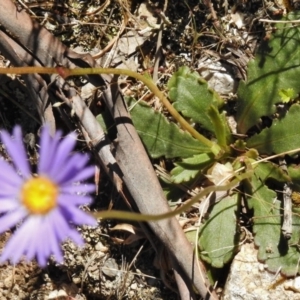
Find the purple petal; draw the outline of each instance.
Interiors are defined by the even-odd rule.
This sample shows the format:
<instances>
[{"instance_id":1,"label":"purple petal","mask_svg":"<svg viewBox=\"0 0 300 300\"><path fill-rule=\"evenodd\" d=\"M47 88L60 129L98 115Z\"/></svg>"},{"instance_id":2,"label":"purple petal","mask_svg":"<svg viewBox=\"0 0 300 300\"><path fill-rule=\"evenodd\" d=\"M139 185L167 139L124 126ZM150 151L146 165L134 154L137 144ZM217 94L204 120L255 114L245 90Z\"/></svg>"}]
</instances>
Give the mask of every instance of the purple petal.
<instances>
[{"instance_id":1,"label":"purple petal","mask_svg":"<svg viewBox=\"0 0 300 300\"><path fill-rule=\"evenodd\" d=\"M61 241L65 241L68 237L72 239L77 245L82 245L83 241L81 235L76 230L72 229L68 223L65 222L68 221L66 220L71 221L73 220L68 220L68 216L64 214L63 213L63 212L60 207L59 212L60 213L57 212L55 217L55 221L57 221L52 225L55 227L55 231L59 240Z\"/></svg>"},{"instance_id":2,"label":"purple petal","mask_svg":"<svg viewBox=\"0 0 300 300\"><path fill-rule=\"evenodd\" d=\"M13 263L17 263L24 254L29 261L36 256L39 265L42 267L46 266L48 258L52 254L54 254L55 258L58 262L62 262L63 258L61 250L61 242L69 238L73 240L79 246L83 245L83 239L79 233L68 225L64 216L58 209L54 209L48 216L41 216L37 215L28 217L16 232L15 232L6 245L1 256L0 261L4 262L6 260L10 258ZM78 208L77 210L82 213Z\"/></svg>"},{"instance_id":3,"label":"purple petal","mask_svg":"<svg viewBox=\"0 0 300 300\"><path fill-rule=\"evenodd\" d=\"M28 218L26 223L24 222L23 226L27 228L27 235L29 243L27 248L26 251L26 256L28 260L32 260L35 256L37 252L37 245L42 242L41 239L43 236L41 233L41 231L44 226L42 222L42 216L37 215L33 215Z\"/></svg>"},{"instance_id":4,"label":"purple petal","mask_svg":"<svg viewBox=\"0 0 300 300\"><path fill-rule=\"evenodd\" d=\"M57 150L62 134L60 131L57 131L54 138L51 137L48 126L45 126L42 130L41 138L40 143L40 149L39 153L40 155L38 171L40 175L40 173L48 173L49 169L51 170L52 163L56 155Z\"/></svg>"},{"instance_id":5,"label":"purple petal","mask_svg":"<svg viewBox=\"0 0 300 300\"><path fill-rule=\"evenodd\" d=\"M62 186L61 186L60 190L62 194L68 194L66 193L73 194L87 194L91 192L95 191L95 185L93 184L77 184L72 185L69 183L68 185Z\"/></svg>"},{"instance_id":6,"label":"purple petal","mask_svg":"<svg viewBox=\"0 0 300 300\"><path fill-rule=\"evenodd\" d=\"M21 227L16 230L5 246L0 259L2 262L10 258L12 262L16 264L20 259L22 255L25 255L25 253L28 247L31 243L31 233L30 229L34 228L32 225L32 219L31 221L30 218L24 222L21 226Z\"/></svg>"},{"instance_id":7,"label":"purple petal","mask_svg":"<svg viewBox=\"0 0 300 300\"><path fill-rule=\"evenodd\" d=\"M70 152L74 149L76 142L76 135L74 134L70 134L64 138L59 144L51 165L47 173L51 176L55 177L57 175L57 171L62 169L62 166L66 167L65 166L70 156Z\"/></svg>"},{"instance_id":8,"label":"purple petal","mask_svg":"<svg viewBox=\"0 0 300 300\"><path fill-rule=\"evenodd\" d=\"M90 215L76 207L69 205L71 206L65 207L66 206L61 206L61 210L62 210L64 216L70 220L70 222L71 222L77 225L84 225L97 226L97 220L91 215Z\"/></svg>"},{"instance_id":9,"label":"purple petal","mask_svg":"<svg viewBox=\"0 0 300 300\"><path fill-rule=\"evenodd\" d=\"M86 157L81 156L83 155L78 154L74 154L67 160L63 166L63 168L61 167L56 170L53 170L53 172L51 175L54 181L55 180L58 184L62 184L67 181L71 181L75 174L79 171L86 165L87 161Z\"/></svg>"},{"instance_id":10,"label":"purple petal","mask_svg":"<svg viewBox=\"0 0 300 300\"><path fill-rule=\"evenodd\" d=\"M0 192L0 198L11 198L12 200L12 201L17 199L18 198L18 194L20 190L20 187L14 187L9 184L5 182L1 182L0 180L1 184L0 182L1 187Z\"/></svg>"},{"instance_id":11,"label":"purple petal","mask_svg":"<svg viewBox=\"0 0 300 300\"><path fill-rule=\"evenodd\" d=\"M58 201L59 205L68 206L75 206L86 205L90 203L91 203L92 199L91 198L87 196L71 195L65 194L61 194L60 196L59 194ZM0 206L1 206L1 202L0 201ZM1 210L1 207L0 208Z\"/></svg>"},{"instance_id":12,"label":"purple petal","mask_svg":"<svg viewBox=\"0 0 300 300\"><path fill-rule=\"evenodd\" d=\"M21 204L16 201L15 201L10 198L1 198L0 196L0 213L3 213L17 209L20 205Z\"/></svg>"},{"instance_id":13,"label":"purple petal","mask_svg":"<svg viewBox=\"0 0 300 300\"><path fill-rule=\"evenodd\" d=\"M49 256L52 254L59 258L62 257L61 250L60 251L61 245L61 240L58 240L58 239L56 235L54 225L56 221L56 215L58 210L54 210L56 211L53 211L48 215L44 218L43 223L45 224L45 228L43 233L46 238L45 240L44 238L43 244L47 246L46 247L44 247L48 249L48 253L44 252L45 256Z\"/></svg>"},{"instance_id":14,"label":"purple petal","mask_svg":"<svg viewBox=\"0 0 300 300\"><path fill-rule=\"evenodd\" d=\"M39 153L40 155L39 160L39 164L38 169L39 173L43 172L47 169L50 164L52 160L52 157L49 156L53 155L53 151L54 152L52 148L51 147L55 146L54 143L51 143L51 138L49 132L48 126L46 126L42 129L41 133L40 144L40 149Z\"/></svg>"},{"instance_id":15,"label":"purple petal","mask_svg":"<svg viewBox=\"0 0 300 300\"><path fill-rule=\"evenodd\" d=\"M37 249L36 258L38 263L41 267L45 267L47 265L47 261L50 255L50 249L45 247L46 246L50 246L48 245L43 243L43 241L39 241L39 243L37 245Z\"/></svg>"},{"instance_id":16,"label":"purple petal","mask_svg":"<svg viewBox=\"0 0 300 300\"><path fill-rule=\"evenodd\" d=\"M2 233L8 230L13 227L22 220L28 215L28 212L22 207L18 208L18 209L11 212L9 212L0 218L0 233Z\"/></svg>"},{"instance_id":17,"label":"purple petal","mask_svg":"<svg viewBox=\"0 0 300 300\"><path fill-rule=\"evenodd\" d=\"M62 261L62 256L61 252L59 248L60 244L55 237L55 232L53 231L52 224L51 216L47 216L46 219L42 216L32 216L28 218L14 234L8 242L2 254L1 260L2 262L9 258L11 258L12 263L17 263L24 254L28 260L32 259L36 256L39 265L42 267L46 266L47 260L52 253L52 250L56 257L56 258Z\"/></svg>"},{"instance_id":18,"label":"purple petal","mask_svg":"<svg viewBox=\"0 0 300 300\"><path fill-rule=\"evenodd\" d=\"M68 236L76 245L80 247L84 245L84 242L82 237L78 232L77 230L73 229L72 228L69 232Z\"/></svg>"},{"instance_id":19,"label":"purple petal","mask_svg":"<svg viewBox=\"0 0 300 300\"><path fill-rule=\"evenodd\" d=\"M64 260L63 254L61 248L57 247L56 251L53 250L53 255L55 260L60 264L62 264Z\"/></svg>"},{"instance_id":20,"label":"purple petal","mask_svg":"<svg viewBox=\"0 0 300 300\"><path fill-rule=\"evenodd\" d=\"M59 241L57 237L54 229L53 222L55 222L55 220L54 216L51 216L51 219L49 216L48 225L49 225L47 228L48 232L46 236L48 237L48 241L51 251L55 258L57 262L61 263L63 260L63 258L61 248L61 241Z\"/></svg>"},{"instance_id":21,"label":"purple petal","mask_svg":"<svg viewBox=\"0 0 300 300\"><path fill-rule=\"evenodd\" d=\"M61 257L61 253L59 248L60 246L60 241L56 237L53 225L55 221L55 213L52 212L45 216L34 216L35 220L35 227L29 232L32 232L31 237L32 241L27 251L27 255L28 259L32 259L35 255L39 265L42 267L46 266L49 257L53 253L59 258Z\"/></svg>"},{"instance_id":22,"label":"purple petal","mask_svg":"<svg viewBox=\"0 0 300 300\"><path fill-rule=\"evenodd\" d=\"M9 240L5 245L2 252L0 259L0 263L4 263L5 261L10 260L14 264L18 263L20 260L22 255L25 248L22 244L18 238L17 233L15 233Z\"/></svg>"},{"instance_id":23,"label":"purple petal","mask_svg":"<svg viewBox=\"0 0 300 300\"><path fill-rule=\"evenodd\" d=\"M14 187L19 187L23 181L23 180L12 167L12 166L7 163L7 162L0 160L0 171L1 169L0 176L0 180L1 184L4 182Z\"/></svg>"},{"instance_id":24,"label":"purple petal","mask_svg":"<svg viewBox=\"0 0 300 300\"><path fill-rule=\"evenodd\" d=\"M95 173L95 168L92 166L89 167L87 167L82 170L77 172L73 174L72 175L72 179L71 177L69 181L67 178L64 178L64 180L62 184L75 183L73 182L83 181L92 177Z\"/></svg>"},{"instance_id":25,"label":"purple petal","mask_svg":"<svg viewBox=\"0 0 300 300\"><path fill-rule=\"evenodd\" d=\"M69 220L64 217L61 212L61 208L57 208L53 214L53 218L55 219L55 222L53 222L53 230L55 231L57 238L59 241L63 241L67 239L68 235L68 233L71 229L68 223Z\"/></svg>"},{"instance_id":26,"label":"purple petal","mask_svg":"<svg viewBox=\"0 0 300 300\"><path fill-rule=\"evenodd\" d=\"M53 254L52 251L53 236L56 234L54 233L53 232L51 221L49 224L49 220L44 220L43 228L43 232L40 233L43 234L44 238L42 238L38 246L38 254L40 251L43 255L44 259L44 266L46 263L48 258ZM60 245L59 241L55 240L54 239L54 243L56 243L56 248L58 243L59 246ZM41 260L38 259L39 263L41 263Z\"/></svg>"},{"instance_id":27,"label":"purple petal","mask_svg":"<svg viewBox=\"0 0 300 300\"><path fill-rule=\"evenodd\" d=\"M26 153L22 139L22 136L21 127L17 126L15 126L13 132L14 139L11 138L9 134L5 131L2 131L1 136L1 138L6 147L8 153L12 159L14 164L18 170L20 170L24 178L29 178L31 175Z\"/></svg>"}]
</instances>

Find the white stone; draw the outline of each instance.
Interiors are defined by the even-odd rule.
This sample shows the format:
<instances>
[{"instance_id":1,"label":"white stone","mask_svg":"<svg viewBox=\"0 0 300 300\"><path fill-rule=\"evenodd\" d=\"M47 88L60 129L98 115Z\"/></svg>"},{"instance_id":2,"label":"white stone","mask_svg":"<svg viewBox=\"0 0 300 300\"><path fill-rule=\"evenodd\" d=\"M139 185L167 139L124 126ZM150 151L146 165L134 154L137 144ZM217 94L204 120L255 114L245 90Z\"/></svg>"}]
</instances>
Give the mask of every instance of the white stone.
<instances>
[{"instance_id":1,"label":"white stone","mask_svg":"<svg viewBox=\"0 0 300 300\"><path fill-rule=\"evenodd\" d=\"M261 268L261 263L257 261L257 251L253 244L245 244L241 247L241 251L235 256L231 268L224 290L222 300L274 300L272 299L281 300L300 300L300 277L293 279L286 279L279 274L277 276Z\"/></svg>"}]
</instances>

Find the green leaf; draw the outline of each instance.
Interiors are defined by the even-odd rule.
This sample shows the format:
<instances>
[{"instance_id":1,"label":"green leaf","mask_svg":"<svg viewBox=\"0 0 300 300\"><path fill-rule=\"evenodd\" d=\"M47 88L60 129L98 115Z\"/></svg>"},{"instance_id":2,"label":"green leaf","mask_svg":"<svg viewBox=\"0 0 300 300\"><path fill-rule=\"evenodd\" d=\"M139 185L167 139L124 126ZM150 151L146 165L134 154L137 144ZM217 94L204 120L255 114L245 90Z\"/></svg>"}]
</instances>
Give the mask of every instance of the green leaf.
<instances>
[{"instance_id":1,"label":"green leaf","mask_svg":"<svg viewBox=\"0 0 300 300\"><path fill-rule=\"evenodd\" d=\"M217 268L221 268L232 259L238 247L239 233L237 222L237 215L239 208L238 194L234 194L223 199L218 203L214 205L209 218L201 228L200 232L199 245L201 252L200 254L202 259Z\"/></svg>"},{"instance_id":2,"label":"green leaf","mask_svg":"<svg viewBox=\"0 0 300 300\"><path fill-rule=\"evenodd\" d=\"M253 223L253 232L255 236L255 244L260 247L259 255L259 259L265 261L268 257L269 248L273 249L279 242L281 231L280 203L280 201L276 200L276 193L272 190L271 190L260 181L257 174L252 177L251 182L252 195L248 200L249 209L250 208L254 210ZM247 193L251 195L251 192Z\"/></svg>"},{"instance_id":3,"label":"green leaf","mask_svg":"<svg viewBox=\"0 0 300 300\"><path fill-rule=\"evenodd\" d=\"M262 162L257 165L255 169L255 172L262 182L264 182L268 179L271 178L279 182L285 183L287 182L291 182L291 178L284 172L282 168L281 168L277 165L270 162Z\"/></svg>"},{"instance_id":4,"label":"green leaf","mask_svg":"<svg viewBox=\"0 0 300 300\"><path fill-rule=\"evenodd\" d=\"M171 172L172 178L174 182L175 183L180 183L187 182L197 177L197 175L201 173L201 170L199 169L189 169L183 168L179 166L176 166Z\"/></svg>"},{"instance_id":5,"label":"green leaf","mask_svg":"<svg viewBox=\"0 0 300 300\"><path fill-rule=\"evenodd\" d=\"M300 191L300 170L299 165L291 165L289 166L288 167L288 173L292 181L292 186L293 192L298 192L297 194L293 194L297 196ZM296 202L299 204L299 201ZM293 200L293 197L292 198Z\"/></svg>"},{"instance_id":6,"label":"green leaf","mask_svg":"<svg viewBox=\"0 0 300 300\"><path fill-rule=\"evenodd\" d=\"M144 102L141 101L136 104L130 112L134 125L146 148L151 157L156 158L163 156L168 158L181 157L186 157L205 152L210 152L210 148L195 139L188 133L181 130L176 124L168 122L166 118L160 113L156 112ZM129 101L129 105L135 102L132 98Z\"/></svg>"},{"instance_id":7,"label":"green leaf","mask_svg":"<svg viewBox=\"0 0 300 300\"><path fill-rule=\"evenodd\" d=\"M300 57L299 53L300 35L300 27L289 24L276 24L277 30L272 35L271 40L263 42L254 60L250 61L248 65L248 78L247 82L240 82L238 90L237 119L237 127L239 133L246 133L248 129L257 123L260 117L265 116L269 116L275 112L275 104L282 101L282 100L277 90L282 90L293 89L297 94L300 90L299 84L300 72ZM289 14L284 20L294 20L300 18L300 12L294 12Z\"/></svg>"},{"instance_id":8,"label":"green leaf","mask_svg":"<svg viewBox=\"0 0 300 300\"><path fill-rule=\"evenodd\" d=\"M274 121L271 127L265 129L260 133L250 138L247 142L247 147L257 149L259 153L268 154L276 153L276 154L291 150L296 149L300 147L300 105L294 104L283 119Z\"/></svg>"},{"instance_id":9,"label":"green leaf","mask_svg":"<svg viewBox=\"0 0 300 300\"><path fill-rule=\"evenodd\" d=\"M224 103L223 99L215 92L209 88L205 80L203 80L197 72L191 72L188 67L182 67L176 72L168 82L169 94L170 99L174 102L174 107L179 111L186 117L191 118L195 122L200 124L209 131L213 131L214 128L210 118L207 113L210 106L213 105L216 107L218 107Z\"/></svg>"},{"instance_id":10,"label":"green leaf","mask_svg":"<svg viewBox=\"0 0 300 300\"><path fill-rule=\"evenodd\" d=\"M114 139L116 138L117 134L117 132L114 120L111 115L108 109L106 108L102 113L96 116L96 119L105 133L108 134L109 138L113 140Z\"/></svg>"},{"instance_id":11,"label":"green leaf","mask_svg":"<svg viewBox=\"0 0 300 300\"><path fill-rule=\"evenodd\" d=\"M281 203L277 200L275 192L269 189L256 176L253 176L251 181L252 195L248 200L248 206L254 210L253 224L254 241L256 246L259 247L258 252L258 260L265 263L268 270L275 273L280 269L282 274L289 277L291 276L295 276L299 270L299 264L300 254L297 246L299 242L300 234L300 218L295 213L293 216L293 231L291 239L288 241L284 239L281 232L282 220L282 214Z\"/></svg>"},{"instance_id":12,"label":"green leaf","mask_svg":"<svg viewBox=\"0 0 300 300\"><path fill-rule=\"evenodd\" d=\"M228 145L232 142L232 135L224 114L220 114L220 113L217 108L213 105L211 105L208 109L208 115L210 118L213 125L214 130L213 130L216 136L218 143L218 145L222 147L225 151L229 153L230 149Z\"/></svg>"},{"instance_id":13,"label":"green leaf","mask_svg":"<svg viewBox=\"0 0 300 300\"><path fill-rule=\"evenodd\" d=\"M180 185L175 185L174 183L166 182L161 178L160 177L160 182L164 193L168 201L170 206L171 206L178 201L182 202L182 196L183 198L186 194L186 189L180 187Z\"/></svg>"},{"instance_id":14,"label":"green leaf","mask_svg":"<svg viewBox=\"0 0 300 300\"><path fill-rule=\"evenodd\" d=\"M293 183L298 184L296 185L300 185L300 166L298 165L291 165L289 166L288 167L288 171L289 175L291 178Z\"/></svg>"},{"instance_id":15,"label":"green leaf","mask_svg":"<svg viewBox=\"0 0 300 300\"><path fill-rule=\"evenodd\" d=\"M190 158L184 159L180 162L176 162L175 164L175 168L171 171L172 179L173 179L175 183L180 183L190 181L190 180L195 178L204 168L211 164L214 160L214 155L210 153L202 153L197 155Z\"/></svg>"},{"instance_id":16,"label":"green leaf","mask_svg":"<svg viewBox=\"0 0 300 300\"><path fill-rule=\"evenodd\" d=\"M283 89L279 90L279 95L283 103L287 103L289 102L296 97L296 93L295 93L294 89L290 88L286 89Z\"/></svg>"},{"instance_id":17,"label":"green leaf","mask_svg":"<svg viewBox=\"0 0 300 300\"><path fill-rule=\"evenodd\" d=\"M195 243L195 242L197 235L197 230L195 229L191 230L190 230L186 232L185 233L185 234L187 238L190 243Z\"/></svg>"}]
</instances>

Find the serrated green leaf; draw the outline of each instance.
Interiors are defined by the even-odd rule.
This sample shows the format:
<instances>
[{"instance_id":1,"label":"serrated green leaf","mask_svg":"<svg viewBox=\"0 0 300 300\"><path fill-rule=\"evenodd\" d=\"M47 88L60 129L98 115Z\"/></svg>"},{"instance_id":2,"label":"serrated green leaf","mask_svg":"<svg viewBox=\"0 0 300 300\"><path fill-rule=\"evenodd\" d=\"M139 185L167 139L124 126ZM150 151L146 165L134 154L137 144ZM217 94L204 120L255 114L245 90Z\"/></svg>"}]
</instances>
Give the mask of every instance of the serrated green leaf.
<instances>
[{"instance_id":1,"label":"serrated green leaf","mask_svg":"<svg viewBox=\"0 0 300 300\"><path fill-rule=\"evenodd\" d=\"M289 165L288 168L288 173L291 179L293 184L292 185L293 191L300 192L300 169L298 165Z\"/></svg>"},{"instance_id":2,"label":"serrated green leaf","mask_svg":"<svg viewBox=\"0 0 300 300\"><path fill-rule=\"evenodd\" d=\"M182 197L183 197L186 195L186 191L184 188L180 188L180 186L179 185L175 185L172 183L168 183L161 180L160 182L163 190L164 194L169 202L170 207L171 206L178 201L181 201Z\"/></svg>"},{"instance_id":3,"label":"serrated green leaf","mask_svg":"<svg viewBox=\"0 0 300 300\"><path fill-rule=\"evenodd\" d=\"M291 178L293 182L294 183L295 183L299 185L300 183L300 166L298 165L289 165L288 167L288 171L289 175Z\"/></svg>"},{"instance_id":4,"label":"serrated green leaf","mask_svg":"<svg viewBox=\"0 0 300 300\"><path fill-rule=\"evenodd\" d=\"M259 252L259 260L265 261L268 257L269 248L274 250L276 244L277 246L280 238L281 230L280 203L276 198L276 193L272 190L268 189L257 177L256 173L251 179L252 195L248 200L248 207L254 210L253 223L253 232L255 236L255 244L260 247Z\"/></svg>"},{"instance_id":5,"label":"serrated green leaf","mask_svg":"<svg viewBox=\"0 0 300 300\"><path fill-rule=\"evenodd\" d=\"M160 113L156 112L144 102L141 101L136 104L130 112L134 125L146 148L151 157L156 158L163 156L168 158L181 157L186 157L205 152L210 152L210 148L195 139L188 133L181 130L176 124L168 122L166 118ZM130 99L129 104L135 103L133 99Z\"/></svg>"},{"instance_id":6,"label":"serrated green leaf","mask_svg":"<svg viewBox=\"0 0 300 300\"><path fill-rule=\"evenodd\" d=\"M169 95L170 99L174 102L174 107L179 111L186 117L191 118L195 122L200 124L209 131L213 131L213 125L210 118L207 113L208 109L211 105L218 107L224 103L223 99L215 92L209 88L205 80L201 78L197 72L191 72L188 67L181 67L177 72L173 74L172 78L168 81Z\"/></svg>"},{"instance_id":7,"label":"serrated green leaf","mask_svg":"<svg viewBox=\"0 0 300 300\"><path fill-rule=\"evenodd\" d=\"M265 129L258 134L250 138L247 142L247 147L257 149L259 153L264 154L270 154L274 153L278 154L287 151L299 148L300 146L300 105L294 104L283 119L274 121L271 127Z\"/></svg>"},{"instance_id":8,"label":"serrated green leaf","mask_svg":"<svg viewBox=\"0 0 300 300\"><path fill-rule=\"evenodd\" d=\"M247 82L240 82L238 90L237 121L238 133L246 133L249 128L256 124L260 117L265 116L269 116L275 112L275 104L281 101L278 90L294 89L297 94L299 92L300 64L299 46L300 42L300 27L282 23L276 25L277 29L272 35L271 40L263 42L254 60L250 61L248 65L248 78ZM294 20L300 18L300 12L294 12L289 14L284 20Z\"/></svg>"},{"instance_id":9,"label":"serrated green leaf","mask_svg":"<svg viewBox=\"0 0 300 300\"><path fill-rule=\"evenodd\" d=\"M194 230L190 230L186 232L185 231L185 236L186 236L189 242L194 244L197 236L197 231L195 228Z\"/></svg>"},{"instance_id":10,"label":"serrated green leaf","mask_svg":"<svg viewBox=\"0 0 300 300\"><path fill-rule=\"evenodd\" d=\"M178 184L179 183L187 182L197 177L197 175L201 173L201 170L199 169L187 169L180 166L176 166L171 172L173 181Z\"/></svg>"},{"instance_id":11,"label":"serrated green leaf","mask_svg":"<svg viewBox=\"0 0 300 300\"><path fill-rule=\"evenodd\" d=\"M288 241L284 239L281 232L282 220L282 214L281 203L276 198L276 193L264 185L255 175L251 180L252 192L252 196L248 200L248 206L254 210L253 224L254 241L256 246L259 247L258 252L258 260L265 263L268 270L275 273L280 270L283 275L288 276L295 276L299 270L299 264L300 254L297 245L299 243L300 233L300 219L298 215L293 215L293 231L291 239Z\"/></svg>"},{"instance_id":12,"label":"serrated green leaf","mask_svg":"<svg viewBox=\"0 0 300 300\"><path fill-rule=\"evenodd\" d=\"M287 103L289 102L296 97L296 93L295 93L294 89L290 88L286 89L283 89L279 90L279 95L283 103Z\"/></svg>"},{"instance_id":13,"label":"serrated green leaf","mask_svg":"<svg viewBox=\"0 0 300 300\"><path fill-rule=\"evenodd\" d=\"M186 159L181 160L183 161L181 162L176 162L175 164L175 168L173 168L171 172L172 178L175 183L178 183L187 182L196 177L203 169L204 168L211 164L214 160L214 155L210 153L202 153Z\"/></svg>"},{"instance_id":14,"label":"serrated green leaf","mask_svg":"<svg viewBox=\"0 0 300 300\"><path fill-rule=\"evenodd\" d=\"M239 151L244 151L246 150L246 146L247 146L245 141L243 140L238 139L238 140L235 141L233 145L233 148L238 150Z\"/></svg>"},{"instance_id":15,"label":"serrated green leaf","mask_svg":"<svg viewBox=\"0 0 300 300\"><path fill-rule=\"evenodd\" d=\"M219 146L229 153L230 149L228 145L232 142L232 135L227 122L224 114L220 114L219 110L213 105L211 105L208 109L208 115L210 118L213 125L214 130L213 130L216 136L218 143Z\"/></svg>"},{"instance_id":16,"label":"serrated green leaf","mask_svg":"<svg viewBox=\"0 0 300 300\"><path fill-rule=\"evenodd\" d=\"M221 268L232 259L238 247L239 235L239 231L237 227L237 215L239 208L238 194L234 194L223 199L218 203L214 205L209 218L201 227L200 232L199 245L201 258L216 268Z\"/></svg>"},{"instance_id":17,"label":"serrated green leaf","mask_svg":"<svg viewBox=\"0 0 300 300\"><path fill-rule=\"evenodd\" d=\"M279 182L285 183L287 182L291 182L291 178L283 171L284 170L277 165L276 165L270 162L262 162L257 165L255 169L255 172L262 182L264 182L268 179L271 178Z\"/></svg>"}]
</instances>

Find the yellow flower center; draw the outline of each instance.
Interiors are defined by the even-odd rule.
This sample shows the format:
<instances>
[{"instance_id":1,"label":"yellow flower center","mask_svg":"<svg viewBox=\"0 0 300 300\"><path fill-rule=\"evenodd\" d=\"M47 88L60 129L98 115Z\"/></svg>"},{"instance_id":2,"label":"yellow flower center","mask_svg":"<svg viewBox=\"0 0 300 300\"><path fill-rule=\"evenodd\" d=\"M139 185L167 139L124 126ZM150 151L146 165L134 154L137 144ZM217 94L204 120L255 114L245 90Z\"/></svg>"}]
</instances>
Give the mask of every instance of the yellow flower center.
<instances>
[{"instance_id":1,"label":"yellow flower center","mask_svg":"<svg viewBox=\"0 0 300 300\"><path fill-rule=\"evenodd\" d=\"M23 203L28 210L33 214L46 214L55 207L56 207L57 203L58 189L57 185L47 178L42 176L40 177L34 177L26 181L22 188L21 193L21 198Z\"/></svg>"}]
</instances>

